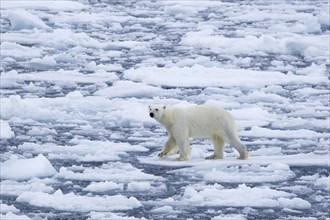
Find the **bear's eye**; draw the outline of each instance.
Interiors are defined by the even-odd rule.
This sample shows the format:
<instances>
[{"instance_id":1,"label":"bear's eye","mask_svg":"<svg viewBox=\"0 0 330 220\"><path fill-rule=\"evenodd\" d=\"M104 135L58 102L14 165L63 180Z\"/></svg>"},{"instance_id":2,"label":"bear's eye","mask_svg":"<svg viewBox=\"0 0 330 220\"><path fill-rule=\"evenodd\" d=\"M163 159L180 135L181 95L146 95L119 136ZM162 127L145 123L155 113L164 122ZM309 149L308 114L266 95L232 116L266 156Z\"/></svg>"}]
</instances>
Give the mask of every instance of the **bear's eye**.
<instances>
[{"instance_id":1,"label":"bear's eye","mask_svg":"<svg viewBox=\"0 0 330 220\"><path fill-rule=\"evenodd\" d=\"M157 107L155 110L158 111Z\"/></svg>"}]
</instances>

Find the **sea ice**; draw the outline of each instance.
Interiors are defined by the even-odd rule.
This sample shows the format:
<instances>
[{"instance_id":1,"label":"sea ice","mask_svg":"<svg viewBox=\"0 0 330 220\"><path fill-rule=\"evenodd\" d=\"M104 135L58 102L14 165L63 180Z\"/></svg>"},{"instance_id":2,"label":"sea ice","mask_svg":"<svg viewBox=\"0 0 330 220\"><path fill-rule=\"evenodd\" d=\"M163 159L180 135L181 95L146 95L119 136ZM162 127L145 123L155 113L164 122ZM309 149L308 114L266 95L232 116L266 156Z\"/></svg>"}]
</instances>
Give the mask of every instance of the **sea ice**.
<instances>
[{"instance_id":1,"label":"sea ice","mask_svg":"<svg viewBox=\"0 0 330 220\"><path fill-rule=\"evenodd\" d=\"M48 184L49 180L44 179L42 180L38 178L32 178L31 180L25 181L4 180L1 181L1 186L0 191L2 195L18 196L24 192L40 192L51 193L54 191L53 187L49 186ZM51 181L52 183L55 181Z\"/></svg>"},{"instance_id":2,"label":"sea ice","mask_svg":"<svg viewBox=\"0 0 330 220\"><path fill-rule=\"evenodd\" d=\"M18 159L13 156L11 159L1 163L1 171L0 175L1 179L23 180L27 180L36 177L42 178L43 177L48 177L53 176L56 172L56 171L52 165L46 157L41 154L38 155L38 156L34 158L24 159Z\"/></svg>"},{"instance_id":3,"label":"sea ice","mask_svg":"<svg viewBox=\"0 0 330 220\"><path fill-rule=\"evenodd\" d=\"M2 139L6 139L15 137L15 135L10 126L8 122L9 121L6 121L0 120L0 138Z\"/></svg>"},{"instance_id":4,"label":"sea ice","mask_svg":"<svg viewBox=\"0 0 330 220\"><path fill-rule=\"evenodd\" d=\"M148 85L144 83L137 83L130 81L116 81L111 87L102 89L96 92L95 95L100 95L100 96L112 98L117 97L125 98L126 97L134 97L139 98L159 96L166 94L165 90L164 90L160 88Z\"/></svg>"},{"instance_id":5,"label":"sea ice","mask_svg":"<svg viewBox=\"0 0 330 220\"><path fill-rule=\"evenodd\" d=\"M106 181L102 182L93 182L88 185L88 186L83 189L83 191L98 192L105 192L113 190L123 190L124 186L123 184L118 184L112 181Z\"/></svg>"},{"instance_id":6,"label":"sea ice","mask_svg":"<svg viewBox=\"0 0 330 220\"><path fill-rule=\"evenodd\" d=\"M167 68L149 67L144 67L126 70L124 73L124 77L131 80L143 82L153 85L158 85L176 87L212 87L212 86L229 88L232 87L238 87L244 90L249 89L259 89L269 85L287 85L292 83L301 84L321 84L326 82L327 80L326 76L322 75L314 76L301 76L285 74L280 72L261 71L257 71L242 69L228 69L213 67L208 68L198 65L193 65L195 66L182 68L176 67ZM263 80L263 78L267 78L267 80ZM169 77L174 76L176 77Z\"/></svg>"},{"instance_id":7,"label":"sea ice","mask_svg":"<svg viewBox=\"0 0 330 220\"><path fill-rule=\"evenodd\" d=\"M150 174L145 173L141 170L134 167L128 163L117 162L111 163L105 164L100 167L90 168L86 168L81 172L75 172L71 171L64 167L60 168L60 172L54 176L57 178L69 180L80 180L101 181L112 181L125 183L142 180L144 181L149 180L161 181L164 179L161 177Z\"/></svg>"},{"instance_id":8,"label":"sea ice","mask_svg":"<svg viewBox=\"0 0 330 220\"><path fill-rule=\"evenodd\" d=\"M105 211L128 210L139 207L142 205L136 198L132 197L128 198L124 196L120 195L110 196L86 196L76 195L73 193L63 194L61 190L57 190L54 194L50 194L41 192L25 192L20 195L17 199L18 202L25 202L35 206L53 208L58 210L69 211L87 212L94 211Z\"/></svg>"},{"instance_id":9,"label":"sea ice","mask_svg":"<svg viewBox=\"0 0 330 220\"><path fill-rule=\"evenodd\" d=\"M17 215L11 212L9 212L5 214L3 215L4 214L0 214L0 219L5 220L30 220L32 219L25 215Z\"/></svg>"},{"instance_id":10,"label":"sea ice","mask_svg":"<svg viewBox=\"0 0 330 220\"><path fill-rule=\"evenodd\" d=\"M31 29L35 28L48 30L48 31L52 29L44 23L39 17L30 13L25 10L19 9L17 9L17 10L9 12L8 17L10 19L11 25L12 30Z\"/></svg>"},{"instance_id":11,"label":"sea ice","mask_svg":"<svg viewBox=\"0 0 330 220\"><path fill-rule=\"evenodd\" d=\"M287 207L297 209L308 209L312 206L308 201L298 198L293 194L268 188L269 187L249 187L244 184L242 184L237 187L239 188L227 189L217 189L209 187L199 191L191 187L186 187L184 193L180 202L191 205L198 206L213 206L238 207L262 207L283 208Z\"/></svg>"},{"instance_id":12,"label":"sea ice","mask_svg":"<svg viewBox=\"0 0 330 220\"><path fill-rule=\"evenodd\" d=\"M17 213L19 212L19 208L18 210L14 205L9 205L0 203L0 213L9 213L7 212Z\"/></svg>"}]
</instances>

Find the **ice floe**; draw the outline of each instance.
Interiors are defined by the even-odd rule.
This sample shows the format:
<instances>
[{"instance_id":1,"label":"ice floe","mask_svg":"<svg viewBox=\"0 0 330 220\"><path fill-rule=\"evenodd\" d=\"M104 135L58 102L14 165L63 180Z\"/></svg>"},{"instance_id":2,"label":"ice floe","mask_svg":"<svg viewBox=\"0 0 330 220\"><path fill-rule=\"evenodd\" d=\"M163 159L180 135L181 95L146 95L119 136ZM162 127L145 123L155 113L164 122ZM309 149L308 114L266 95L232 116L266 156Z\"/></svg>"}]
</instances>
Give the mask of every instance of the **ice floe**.
<instances>
[{"instance_id":1,"label":"ice floe","mask_svg":"<svg viewBox=\"0 0 330 220\"><path fill-rule=\"evenodd\" d=\"M85 212L94 211L106 211L127 210L140 207L142 205L136 198L132 197L128 198L124 196L120 195L110 196L95 196L93 197L76 195L73 193L63 194L61 190L58 190L52 194L45 193L41 192L25 192L17 197L17 201L22 202L28 203L32 205L37 206L53 208L58 210L71 211Z\"/></svg>"},{"instance_id":2,"label":"ice floe","mask_svg":"<svg viewBox=\"0 0 330 220\"><path fill-rule=\"evenodd\" d=\"M15 135L10 126L8 122L6 121L0 120L0 138L2 139L6 139L15 137Z\"/></svg>"},{"instance_id":3,"label":"ice floe","mask_svg":"<svg viewBox=\"0 0 330 220\"><path fill-rule=\"evenodd\" d=\"M0 175L1 179L25 180L35 177L49 177L53 176L56 172L56 171L52 165L46 157L41 154L38 155L38 156L34 158L24 159L18 159L13 156L8 160L2 163L1 164L1 171Z\"/></svg>"}]
</instances>

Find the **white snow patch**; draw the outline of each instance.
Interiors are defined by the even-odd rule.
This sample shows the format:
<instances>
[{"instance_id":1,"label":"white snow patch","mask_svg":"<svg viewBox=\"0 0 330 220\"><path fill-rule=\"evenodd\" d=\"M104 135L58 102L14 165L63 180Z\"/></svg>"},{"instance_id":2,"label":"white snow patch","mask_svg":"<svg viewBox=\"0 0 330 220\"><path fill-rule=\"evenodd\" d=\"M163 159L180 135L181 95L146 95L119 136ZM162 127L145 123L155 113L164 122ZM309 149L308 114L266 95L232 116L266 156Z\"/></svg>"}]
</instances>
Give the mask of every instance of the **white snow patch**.
<instances>
[{"instance_id":1,"label":"white snow patch","mask_svg":"<svg viewBox=\"0 0 330 220\"><path fill-rule=\"evenodd\" d=\"M13 156L12 155L11 159L1 163L1 171L0 175L1 179L26 180L35 177L40 177L38 178L53 176L56 172L56 171L52 165L46 157L41 154L40 153L37 157L28 159L18 159Z\"/></svg>"}]
</instances>

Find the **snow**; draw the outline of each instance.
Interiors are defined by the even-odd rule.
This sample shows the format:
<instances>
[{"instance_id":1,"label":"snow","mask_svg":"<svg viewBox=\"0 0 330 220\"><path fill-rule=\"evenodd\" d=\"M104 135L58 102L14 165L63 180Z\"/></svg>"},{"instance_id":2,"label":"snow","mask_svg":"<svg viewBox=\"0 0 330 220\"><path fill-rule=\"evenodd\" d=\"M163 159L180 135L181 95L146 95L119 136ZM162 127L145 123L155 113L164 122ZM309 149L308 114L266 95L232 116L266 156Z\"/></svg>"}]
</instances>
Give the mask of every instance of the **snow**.
<instances>
[{"instance_id":1,"label":"snow","mask_svg":"<svg viewBox=\"0 0 330 220\"><path fill-rule=\"evenodd\" d=\"M26 1L9 0L1 2L0 132L1 194L1 219L68 219L191 219L326 219L328 213L330 152L329 139L329 19L328 3L324 1L260 1L121 1L78 1L60 0L48 1L30 0ZM148 115L148 105L161 104L178 107L185 107L203 103L222 106L234 115L241 140L251 152L248 160L237 160L237 151L226 145L223 160L205 160L213 151L212 141L196 138L189 140L192 149L190 160L181 162L174 161L177 151L162 159L157 156L167 139L166 130Z\"/></svg>"},{"instance_id":2,"label":"snow","mask_svg":"<svg viewBox=\"0 0 330 220\"><path fill-rule=\"evenodd\" d=\"M38 156L34 158L24 159L18 159L13 156L8 160L2 163L1 164L1 171L0 175L1 179L25 180L35 177L40 177L38 178L54 176L53 175L57 172L56 171L52 165L46 157L41 154L38 155Z\"/></svg>"}]
</instances>

